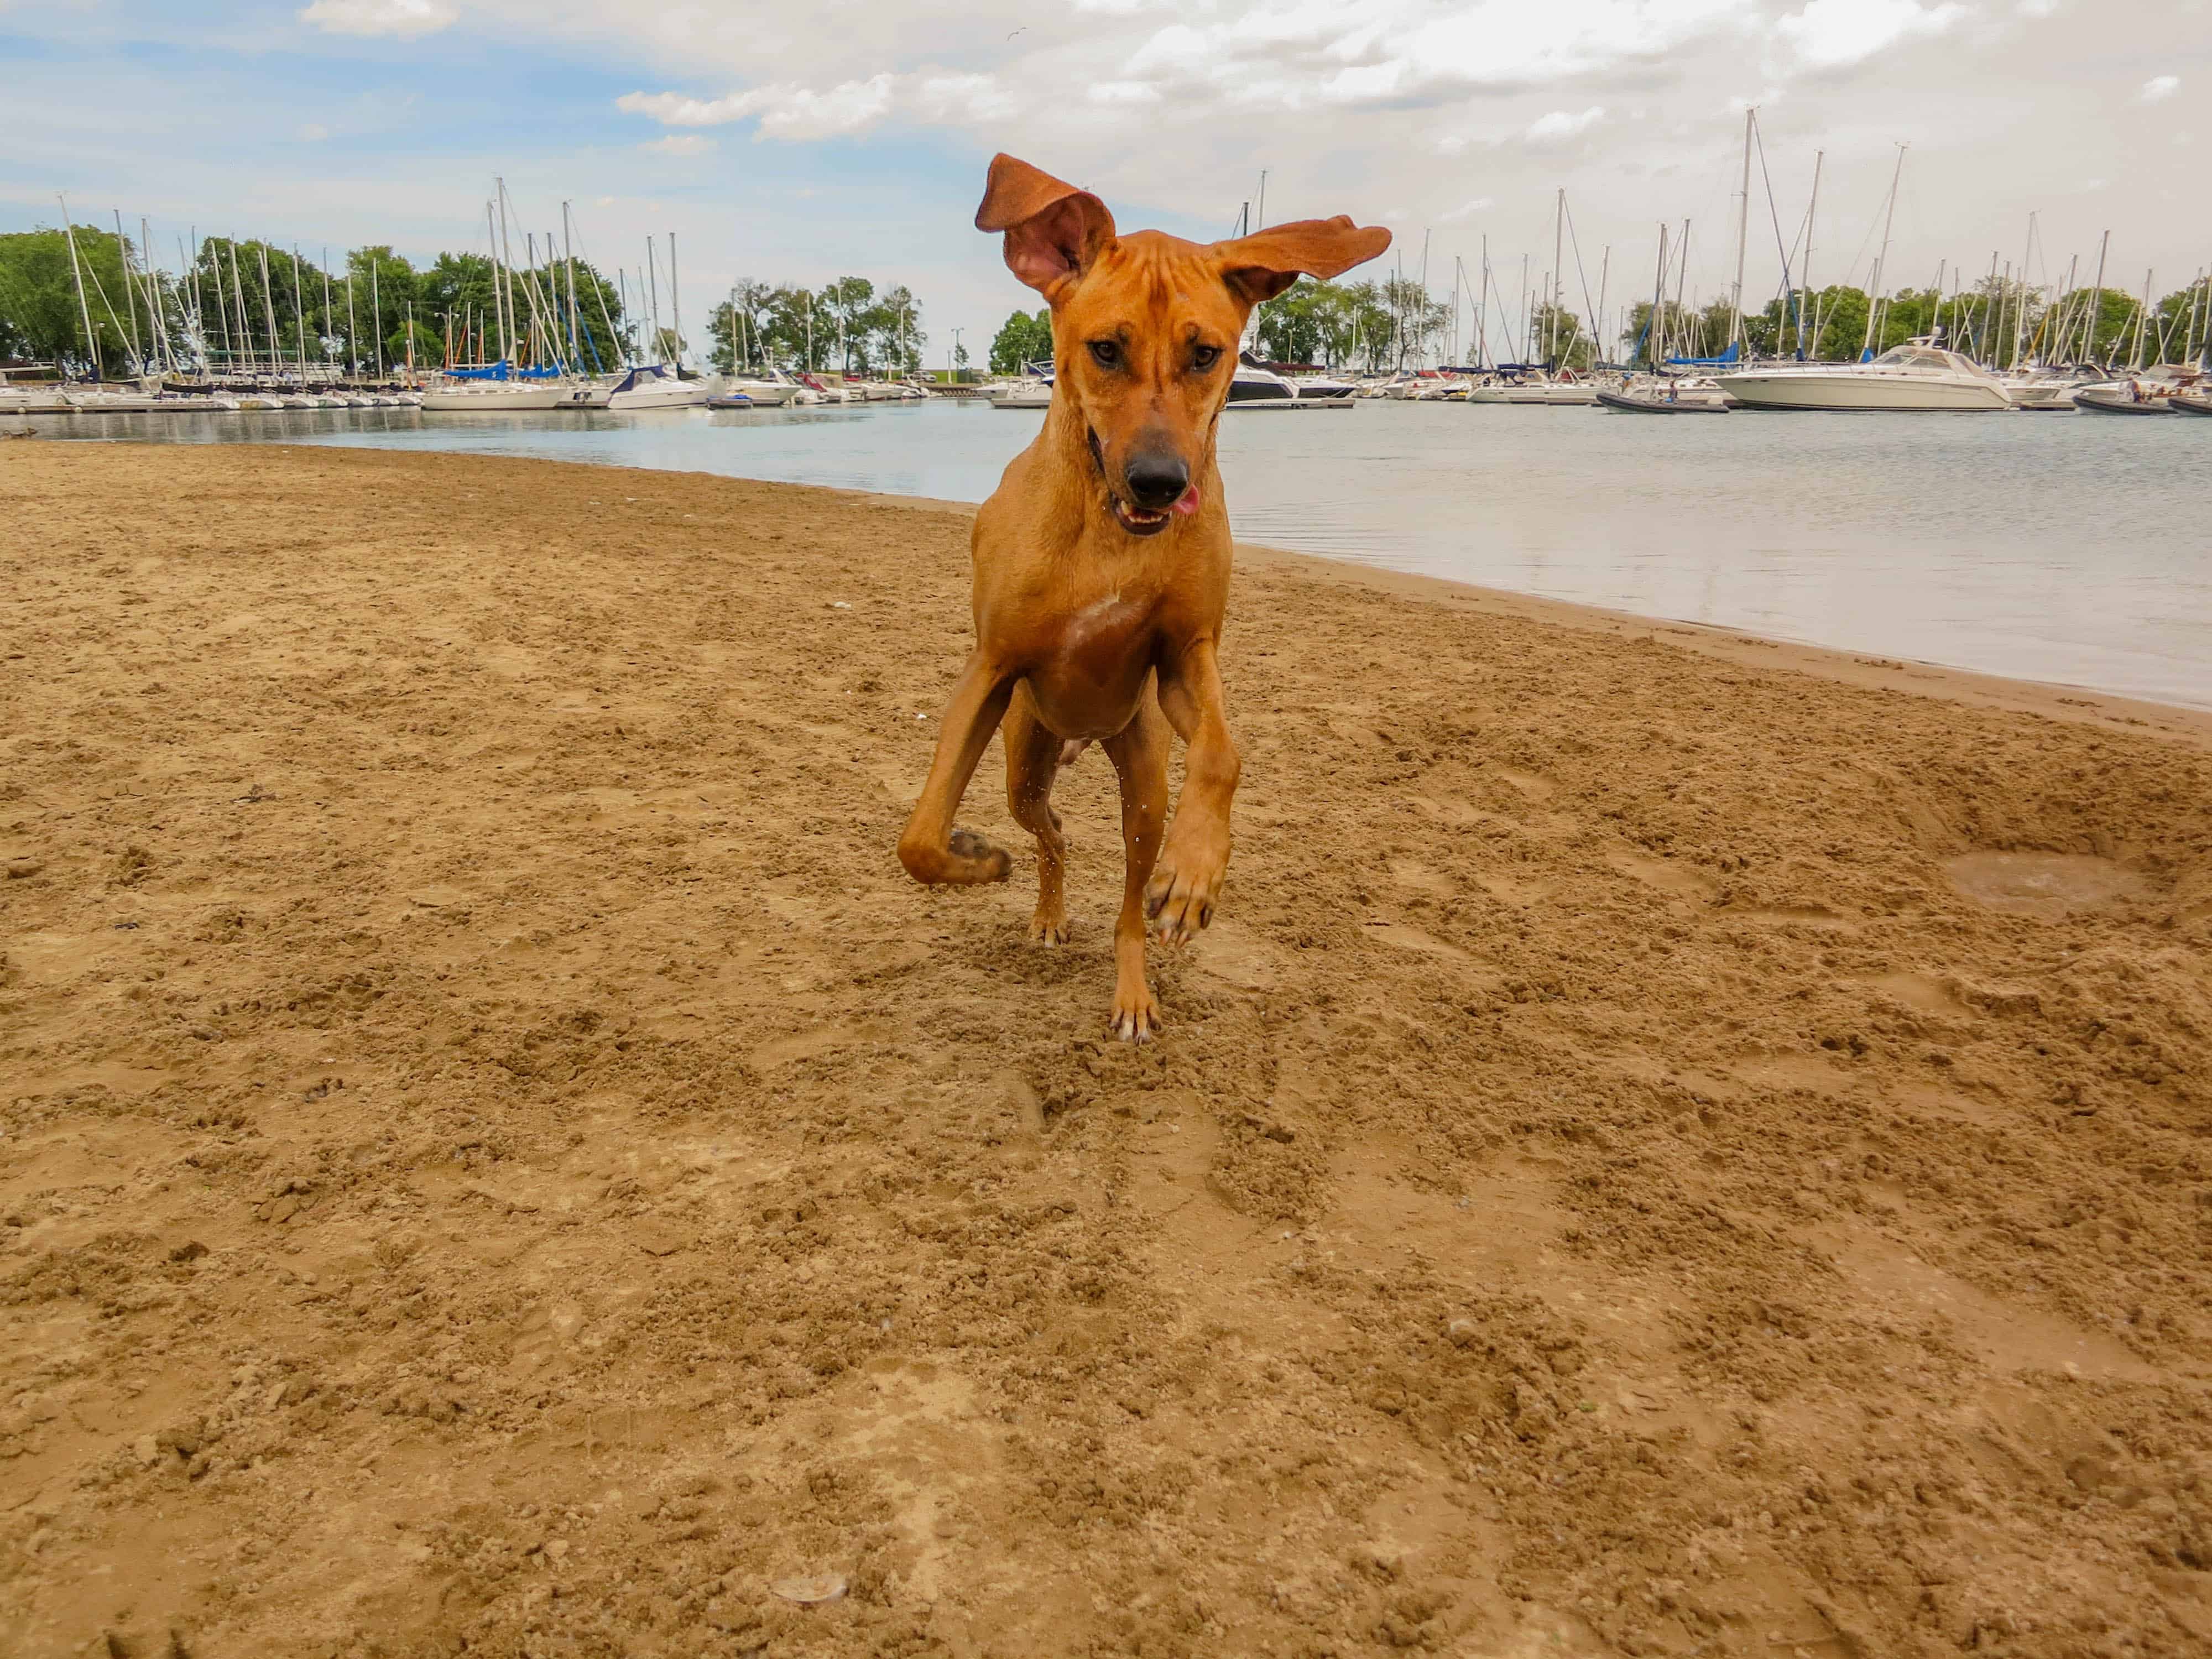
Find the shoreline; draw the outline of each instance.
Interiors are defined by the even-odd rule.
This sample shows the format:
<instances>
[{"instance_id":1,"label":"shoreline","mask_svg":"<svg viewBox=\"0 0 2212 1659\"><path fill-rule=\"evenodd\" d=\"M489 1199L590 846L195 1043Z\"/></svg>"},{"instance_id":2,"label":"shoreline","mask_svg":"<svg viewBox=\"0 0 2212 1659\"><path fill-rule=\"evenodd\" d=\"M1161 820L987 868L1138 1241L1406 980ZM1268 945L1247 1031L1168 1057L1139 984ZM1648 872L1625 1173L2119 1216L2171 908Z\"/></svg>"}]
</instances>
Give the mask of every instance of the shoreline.
<instances>
[{"instance_id":1,"label":"shoreline","mask_svg":"<svg viewBox=\"0 0 2212 1659\"><path fill-rule=\"evenodd\" d=\"M1806 673L1860 689L1891 691L2074 723L2155 733L2212 749L2212 708L2132 697L2088 686L1990 674L1931 661L1893 659L1676 618L1663 618L1241 539L1235 543L1238 559L1409 599L1473 605L1480 612L1595 633L1665 635L1664 643L1741 666ZM977 505L957 501L763 480L746 481L866 500L886 500L972 519ZM656 471L581 461L548 465L607 465L611 470ZM703 479L728 476L693 472L676 475Z\"/></svg>"},{"instance_id":2,"label":"shoreline","mask_svg":"<svg viewBox=\"0 0 2212 1659\"><path fill-rule=\"evenodd\" d=\"M1056 1652L1771 1654L1777 1641L1931 1659L1991 1630L2026 1654L2203 1645L2212 1318L2198 1261L2212 1177L2212 761L2185 726L2134 728L2021 685L1964 686L1419 578L1247 548L1222 655L1241 769L1231 877L1212 927L1150 965L1166 1030L1141 1049L1106 1036L1122 855L1113 768L1088 754L1059 777L1072 937L1034 943L1035 858L988 755L960 819L1014 854L1006 885L921 890L895 853L969 637L968 507L704 475L355 448L26 444L0 451L0 1447L16 1498L0 1512L0 1647L36 1659L83 1652Z\"/></svg>"},{"instance_id":3,"label":"shoreline","mask_svg":"<svg viewBox=\"0 0 2212 1659\"><path fill-rule=\"evenodd\" d=\"M1951 698L1970 704L2131 730L2150 729L2197 744L2212 744L2212 703L2170 702L2109 690L2091 684L2040 680L1985 672L1925 659L1890 657L1878 653L1759 634L1754 630L1652 615L1395 568L1391 566L1238 538L1239 554L1262 559L1306 562L1409 597L1469 598L1493 613L1603 631L1656 630L1670 643L1744 665L1796 669L1849 684ZM875 500L972 516L978 504L951 499L596 459L477 456L701 480L722 480L821 492L826 496ZM253 447L307 452L355 447L394 455L471 457L476 451L412 450L386 445L271 442ZM56 441L125 446L157 441L104 434Z\"/></svg>"}]
</instances>

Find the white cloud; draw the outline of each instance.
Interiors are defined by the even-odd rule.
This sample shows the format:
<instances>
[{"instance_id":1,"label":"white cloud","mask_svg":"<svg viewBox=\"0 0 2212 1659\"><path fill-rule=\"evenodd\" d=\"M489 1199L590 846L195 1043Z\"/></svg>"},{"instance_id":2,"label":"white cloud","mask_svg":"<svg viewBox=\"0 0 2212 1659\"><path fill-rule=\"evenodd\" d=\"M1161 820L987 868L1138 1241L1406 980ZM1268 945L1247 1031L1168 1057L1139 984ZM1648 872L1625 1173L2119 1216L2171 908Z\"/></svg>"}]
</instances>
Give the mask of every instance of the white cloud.
<instances>
[{"instance_id":1,"label":"white cloud","mask_svg":"<svg viewBox=\"0 0 2212 1659\"><path fill-rule=\"evenodd\" d=\"M1803 63L1818 69L1834 69L1856 64L1906 40L1931 37L1944 33L1966 15L1963 7L1948 3L1924 8L1916 0L1808 0L1801 12L1778 19L1774 30Z\"/></svg>"},{"instance_id":2,"label":"white cloud","mask_svg":"<svg viewBox=\"0 0 2212 1659\"><path fill-rule=\"evenodd\" d=\"M1563 111L1553 111L1540 117L1528 127L1522 136L1524 142L1534 145L1558 144L1582 134L1604 119L1606 112L1604 107L1593 106L1576 114Z\"/></svg>"},{"instance_id":3,"label":"white cloud","mask_svg":"<svg viewBox=\"0 0 2212 1659\"><path fill-rule=\"evenodd\" d=\"M658 139L641 143L639 148L643 150L676 156L695 155L708 152L716 148L714 140L699 134L671 134Z\"/></svg>"},{"instance_id":4,"label":"white cloud","mask_svg":"<svg viewBox=\"0 0 2212 1659\"><path fill-rule=\"evenodd\" d=\"M2179 89L2180 83L2179 77L2172 75L2160 75L2145 82L2139 92L2139 100L2147 104L2157 103L2169 97Z\"/></svg>"},{"instance_id":5,"label":"white cloud","mask_svg":"<svg viewBox=\"0 0 2212 1659\"><path fill-rule=\"evenodd\" d=\"M307 123L297 128L297 136L301 141L313 143L325 141L330 137L330 131L327 126L319 123Z\"/></svg>"},{"instance_id":6,"label":"white cloud","mask_svg":"<svg viewBox=\"0 0 2212 1659\"><path fill-rule=\"evenodd\" d=\"M365 36L388 35L410 37L444 29L455 21L456 13L447 0L315 0L299 13L300 20L332 33Z\"/></svg>"},{"instance_id":7,"label":"white cloud","mask_svg":"<svg viewBox=\"0 0 2212 1659\"><path fill-rule=\"evenodd\" d=\"M1439 222L1450 223L1463 220L1477 213L1491 209L1494 204L1492 198L1483 197L1473 199L1456 208L1445 211L1439 216Z\"/></svg>"},{"instance_id":8,"label":"white cloud","mask_svg":"<svg viewBox=\"0 0 2212 1659\"><path fill-rule=\"evenodd\" d=\"M758 137L798 141L848 136L877 125L891 109L895 77L884 72L866 79L848 81L823 92L788 83L776 83L718 99L702 100L672 93L625 94L616 101L622 110L651 116L666 125L689 126L722 125L757 116Z\"/></svg>"}]
</instances>

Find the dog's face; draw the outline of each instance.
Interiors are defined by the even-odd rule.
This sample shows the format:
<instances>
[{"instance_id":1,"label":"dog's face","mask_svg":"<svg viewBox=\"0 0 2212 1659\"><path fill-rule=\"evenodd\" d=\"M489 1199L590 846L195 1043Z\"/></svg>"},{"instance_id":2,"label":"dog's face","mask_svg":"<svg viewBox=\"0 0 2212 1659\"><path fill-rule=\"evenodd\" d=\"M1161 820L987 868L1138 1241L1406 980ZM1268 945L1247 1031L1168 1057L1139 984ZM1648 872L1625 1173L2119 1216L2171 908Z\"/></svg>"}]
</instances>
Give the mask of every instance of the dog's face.
<instances>
[{"instance_id":1,"label":"dog's face","mask_svg":"<svg viewBox=\"0 0 2212 1659\"><path fill-rule=\"evenodd\" d=\"M994 161L977 228L1003 232L1008 267L1050 301L1055 337L1055 392L1085 422L1089 451L1115 523L1130 536L1155 536L1200 508L1200 484L1214 424L1225 402L1242 335L1254 305L1284 290L1304 273L1332 276L1387 248L1389 232L1354 227L1349 219L1296 222L1226 242L1202 246L1152 231L1120 237L1102 201L1003 155Z\"/></svg>"}]
</instances>

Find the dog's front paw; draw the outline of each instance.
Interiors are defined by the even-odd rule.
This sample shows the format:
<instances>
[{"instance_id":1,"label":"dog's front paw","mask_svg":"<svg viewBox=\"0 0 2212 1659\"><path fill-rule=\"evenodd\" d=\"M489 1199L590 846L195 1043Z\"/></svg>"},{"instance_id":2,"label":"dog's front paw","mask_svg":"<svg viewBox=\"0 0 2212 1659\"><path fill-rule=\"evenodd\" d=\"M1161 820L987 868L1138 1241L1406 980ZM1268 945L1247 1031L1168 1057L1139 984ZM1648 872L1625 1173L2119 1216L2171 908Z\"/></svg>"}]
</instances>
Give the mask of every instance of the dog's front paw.
<instances>
[{"instance_id":1,"label":"dog's front paw","mask_svg":"<svg viewBox=\"0 0 2212 1659\"><path fill-rule=\"evenodd\" d=\"M926 884L983 884L1007 880L1012 867L1012 856L975 831L957 828L942 847L910 836L901 842L898 854L902 865L916 880Z\"/></svg>"},{"instance_id":2,"label":"dog's front paw","mask_svg":"<svg viewBox=\"0 0 2212 1659\"><path fill-rule=\"evenodd\" d=\"M1159 940L1171 945L1187 943L1209 924L1224 878L1228 851L1226 836L1203 833L1187 835L1172 832L1146 889L1146 912Z\"/></svg>"},{"instance_id":3,"label":"dog's front paw","mask_svg":"<svg viewBox=\"0 0 2212 1659\"><path fill-rule=\"evenodd\" d=\"M1157 1005L1148 986L1139 977L1132 989L1126 989L1118 984L1109 1027L1112 1034L1121 1041L1139 1044L1149 1042L1158 1031L1161 1024Z\"/></svg>"},{"instance_id":4,"label":"dog's front paw","mask_svg":"<svg viewBox=\"0 0 2212 1659\"><path fill-rule=\"evenodd\" d=\"M951 861L945 880L961 884L980 884L1006 881L1012 870L1012 859L1008 853L976 831L956 828L949 838L948 848Z\"/></svg>"}]
</instances>

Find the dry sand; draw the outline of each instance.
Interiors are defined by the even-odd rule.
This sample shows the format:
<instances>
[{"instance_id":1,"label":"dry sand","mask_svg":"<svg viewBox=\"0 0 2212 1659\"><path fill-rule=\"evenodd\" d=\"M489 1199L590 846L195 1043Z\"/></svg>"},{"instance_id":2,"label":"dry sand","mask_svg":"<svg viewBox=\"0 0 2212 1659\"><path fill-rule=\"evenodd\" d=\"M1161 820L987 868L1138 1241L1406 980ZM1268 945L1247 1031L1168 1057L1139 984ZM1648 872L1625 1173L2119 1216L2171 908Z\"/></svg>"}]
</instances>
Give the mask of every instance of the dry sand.
<instances>
[{"instance_id":1,"label":"dry sand","mask_svg":"<svg viewBox=\"0 0 2212 1659\"><path fill-rule=\"evenodd\" d=\"M1107 769L1093 753L1063 782L1079 934L1059 952L1029 944L1030 858L1006 889L923 892L892 857L966 634L964 516L875 498L683 476L367 451L0 446L0 1650L10 1655L1367 1654L2184 1655L2212 1648L2212 770L2201 718L1644 625L1267 555L1242 564L1225 663L1247 769L1222 920L1159 976L1167 1037L1141 1052L1103 1040L1119 859ZM994 755L966 821L1010 837Z\"/></svg>"}]
</instances>

